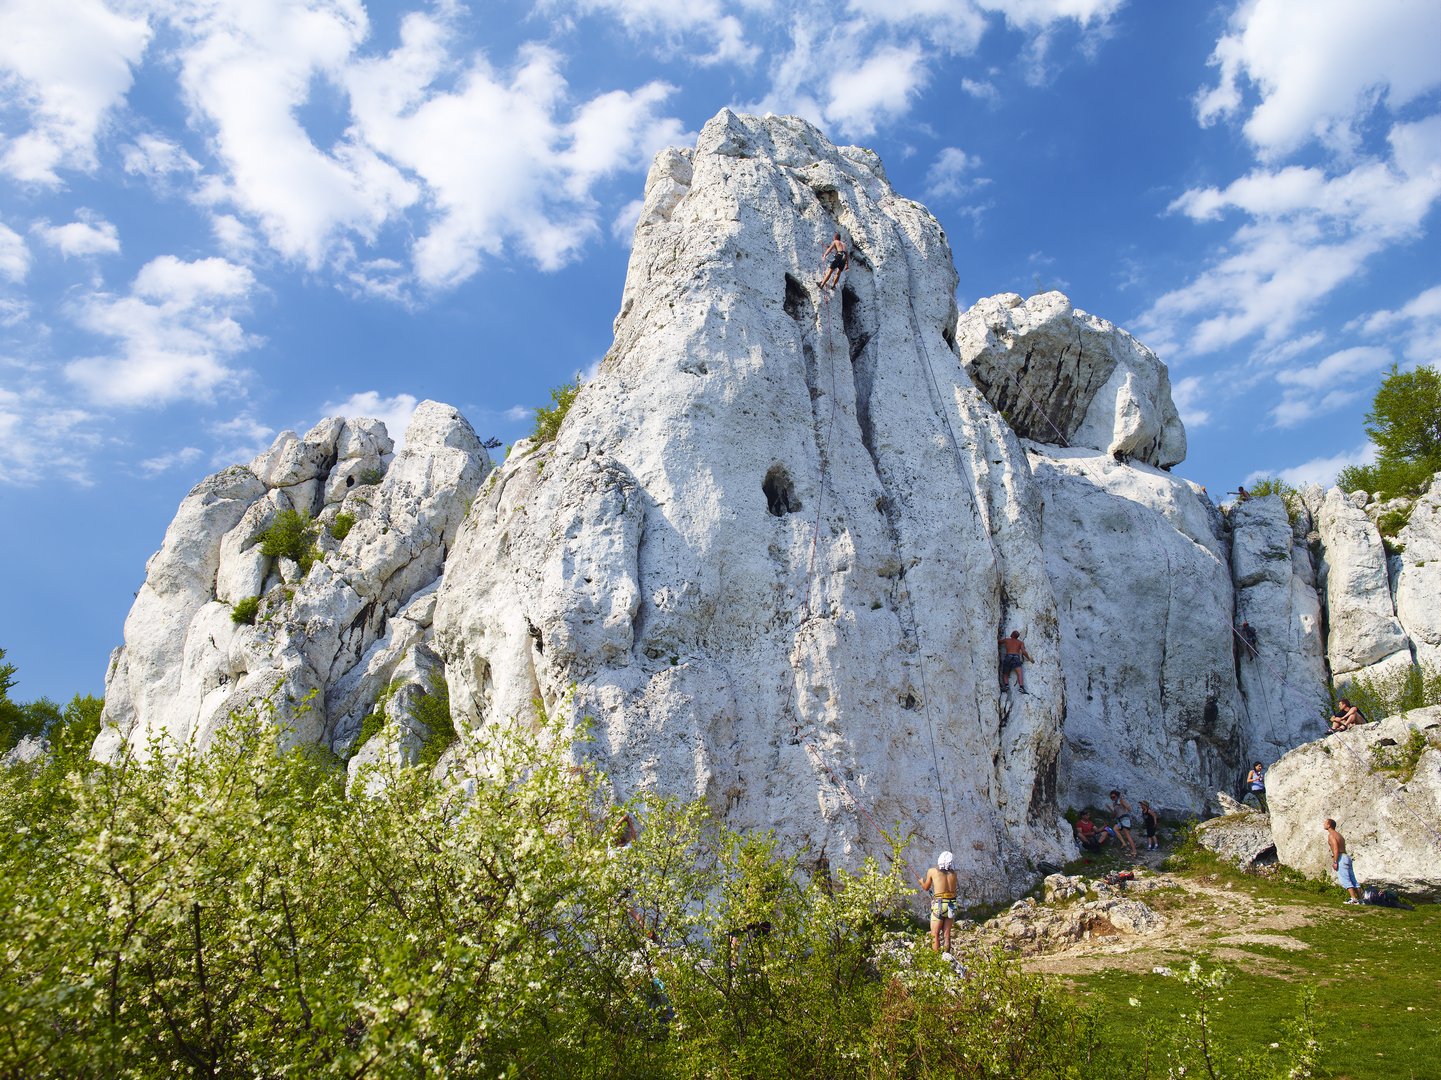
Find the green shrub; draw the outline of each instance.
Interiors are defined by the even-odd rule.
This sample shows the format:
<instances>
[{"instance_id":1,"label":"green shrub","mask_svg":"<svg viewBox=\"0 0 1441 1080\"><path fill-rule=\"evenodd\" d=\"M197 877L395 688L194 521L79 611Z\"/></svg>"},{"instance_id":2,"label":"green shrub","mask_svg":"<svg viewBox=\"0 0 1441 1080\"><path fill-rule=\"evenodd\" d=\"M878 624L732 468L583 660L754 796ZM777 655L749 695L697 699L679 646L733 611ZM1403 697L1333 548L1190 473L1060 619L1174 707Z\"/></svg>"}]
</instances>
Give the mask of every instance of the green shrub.
<instances>
[{"instance_id":1,"label":"green shrub","mask_svg":"<svg viewBox=\"0 0 1441 1080\"><path fill-rule=\"evenodd\" d=\"M550 390L552 407L538 407L535 412L535 423L530 437L538 444L554 440L564 419L580 390L580 381L576 378Z\"/></svg>"},{"instance_id":2,"label":"green shrub","mask_svg":"<svg viewBox=\"0 0 1441 1080\"><path fill-rule=\"evenodd\" d=\"M363 486L370 486L379 484L386 474L385 468L373 467L361 471L357 476L357 483Z\"/></svg>"},{"instance_id":3,"label":"green shrub","mask_svg":"<svg viewBox=\"0 0 1441 1080\"><path fill-rule=\"evenodd\" d=\"M1414 709L1441 704L1441 665L1413 665L1383 674L1361 675L1339 690L1332 686L1333 701L1343 696L1359 707L1370 720L1377 720Z\"/></svg>"},{"instance_id":4,"label":"green shrub","mask_svg":"<svg viewBox=\"0 0 1441 1080\"><path fill-rule=\"evenodd\" d=\"M1287 512L1288 518L1293 525L1297 522L1304 507L1298 489L1277 477L1266 477L1254 483L1249 490L1250 495L1257 498L1272 495L1280 496Z\"/></svg>"},{"instance_id":5,"label":"green shrub","mask_svg":"<svg viewBox=\"0 0 1441 1080\"><path fill-rule=\"evenodd\" d=\"M332 538L338 541L344 540L356 523L356 516L348 512L339 512L329 526L329 532Z\"/></svg>"},{"instance_id":6,"label":"green shrub","mask_svg":"<svg viewBox=\"0 0 1441 1080\"><path fill-rule=\"evenodd\" d=\"M1403 784L1411 780L1421 757L1432 746L1427 737L1420 729L1412 727L1404 743L1390 746L1375 744L1370 747L1371 771L1393 777Z\"/></svg>"},{"instance_id":7,"label":"green shrub","mask_svg":"<svg viewBox=\"0 0 1441 1080\"><path fill-rule=\"evenodd\" d=\"M434 686L430 692L421 694L414 705L413 713L414 719L425 725L429 733L419 753L417 764L422 767L432 767L458 737L451 714L448 684L438 672L433 678Z\"/></svg>"},{"instance_id":8,"label":"green shrub","mask_svg":"<svg viewBox=\"0 0 1441 1080\"><path fill-rule=\"evenodd\" d=\"M271 525L259 534L261 553L273 558L283 557L291 559L299 565L302 575L306 574L319 558L320 553L314 544L317 526L309 514L304 512L289 509L280 511Z\"/></svg>"},{"instance_id":9,"label":"green shrub","mask_svg":"<svg viewBox=\"0 0 1441 1080\"><path fill-rule=\"evenodd\" d=\"M234 623L238 624L251 625L255 623L261 599L259 596L249 596L236 601L232 607L231 618Z\"/></svg>"}]
</instances>

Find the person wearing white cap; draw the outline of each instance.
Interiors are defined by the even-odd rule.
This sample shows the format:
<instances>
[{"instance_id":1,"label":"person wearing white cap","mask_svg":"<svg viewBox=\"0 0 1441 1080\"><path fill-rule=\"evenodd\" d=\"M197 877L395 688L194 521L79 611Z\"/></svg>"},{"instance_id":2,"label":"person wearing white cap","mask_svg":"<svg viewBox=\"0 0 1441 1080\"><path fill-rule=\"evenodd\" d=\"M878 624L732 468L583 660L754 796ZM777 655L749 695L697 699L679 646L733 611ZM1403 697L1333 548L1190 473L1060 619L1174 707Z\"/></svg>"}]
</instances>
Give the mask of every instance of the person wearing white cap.
<instances>
[{"instance_id":1,"label":"person wearing white cap","mask_svg":"<svg viewBox=\"0 0 1441 1080\"><path fill-rule=\"evenodd\" d=\"M953 854L949 851L943 851L938 854L936 865L928 870L925 877L916 879L920 888L932 894L931 911L931 937L933 950L949 953L950 947L951 927L958 913L957 891L958 879L953 866Z\"/></svg>"}]
</instances>

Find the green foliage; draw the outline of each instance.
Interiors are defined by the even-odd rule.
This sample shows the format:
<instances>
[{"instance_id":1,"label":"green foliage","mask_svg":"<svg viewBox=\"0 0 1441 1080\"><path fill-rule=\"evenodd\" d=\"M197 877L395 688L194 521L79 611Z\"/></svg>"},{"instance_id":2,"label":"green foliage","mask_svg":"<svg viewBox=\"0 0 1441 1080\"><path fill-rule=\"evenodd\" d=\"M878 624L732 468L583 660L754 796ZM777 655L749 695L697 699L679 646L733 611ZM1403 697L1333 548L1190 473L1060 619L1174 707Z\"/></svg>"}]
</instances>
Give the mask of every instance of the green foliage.
<instances>
[{"instance_id":1,"label":"green foliage","mask_svg":"<svg viewBox=\"0 0 1441 1080\"><path fill-rule=\"evenodd\" d=\"M1379 517L1377 523L1378 530L1383 537L1394 538L1405 526L1409 520L1410 510L1397 509L1386 512Z\"/></svg>"},{"instance_id":2,"label":"green foliage","mask_svg":"<svg viewBox=\"0 0 1441 1080\"><path fill-rule=\"evenodd\" d=\"M357 476L357 483L363 486L369 486L379 484L384 477L386 472L385 468L377 468L373 467L362 470Z\"/></svg>"},{"instance_id":3,"label":"green foliage","mask_svg":"<svg viewBox=\"0 0 1441 1080\"><path fill-rule=\"evenodd\" d=\"M279 512L271 525L259 535L261 553L267 556L289 558L298 564L302 574L306 574L319 558L320 554L314 543L317 525L308 513L290 509Z\"/></svg>"},{"instance_id":4,"label":"green foliage","mask_svg":"<svg viewBox=\"0 0 1441 1080\"><path fill-rule=\"evenodd\" d=\"M231 619L235 624L253 625L257 616L261 600L260 596L250 596L239 600L232 606Z\"/></svg>"},{"instance_id":5,"label":"green foliage","mask_svg":"<svg viewBox=\"0 0 1441 1080\"><path fill-rule=\"evenodd\" d=\"M1389 745L1375 744L1370 747L1371 771L1394 777L1403 784L1411 780L1421 757L1432 746L1427 737L1420 729L1412 727L1405 742L1399 745Z\"/></svg>"},{"instance_id":6,"label":"green foliage","mask_svg":"<svg viewBox=\"0 0 1441 1080\"><path fill-rule=\"evenodd\" d=\"M1360 676L1339 690L1332 689L1333 701L1342 695L1358 706L1370 720L1377 720L1414 709L1441 704L1441 666L1429 665L1411 665L1403 669Z\"/></svg>"},{"instance_id":7,"label":"green foliage","mask_svg":"<svg viewBox=\"0 0 1441 1080\"><path fill-rule=\"evenodd\" d=\"M53 752L57 746L83 742L86 753L98 732L102 698L77 695L63 708L45 697L26 703L12 701L9 691L17 684L15 664L4 663L5 650L0 647L0 754L7 752L26 737L35 737L49 739Z\"/></svg>"},{"instance_id":8,"label":"green foliage","mask_svg":"<svg viewBox=\"0 0 1441 1080\"><path fill-rule=\"evenodd\" d=\"M535 423L530 437L538 444L556 439L560 425L580 390L580 383L578 378L551 389L550 396L553 404L549 408L542 406L535 410Z\"/></svg>"},{"instance_id":9,"label":"green foliage","mask_svg":"<svg viewBox=\"0 0 1441 1080\"><path fill-rule=\"evenodd\" d=\"M1303 508L1299 490L1277 477L1266 477L1254 483L1249 490L1250 495L1257 498L1272 495L1280 496L1288 514L1288 518L1293 525L1298 519Z\"/></svg>"},{"instance_id":10,"label":"green foliage","mask_svg":"<svg viewBox=\"0 0 1441 1080\"><path fill-rule=\"evenodd\" d=\"M338 541L343 541L356 523L356 516L348 512L339 512L329 526L329 532L332 538Z\"/></svg>"},{"instance_id":11,"label":"green foliage","mask_svg":"<svg viewBox=\"0 0 1441 1080\"><path fill-rule=\"evenodd\" d=\"M443 677L438 673L433 677L435 685L431 692L419 695L413 707L413 716L419 722L425 725L429 733L418 755L418 765L422 767L432 767L456 740L457 734L451 714L448 686Z\"/></svg>"},{"instance_id":12,"label":"green foliage","mask_svg":"<svg viewBox=\"0 0 1441 1080\"><path fill-rule=\"evenodd\" d=\"M1338 482L1345 490L1366 490L1382 498L1420 494L1436 472L1441 471L1441 372L1427 365L1405 373L1393 364L1378 390L1366 419L1366 431L1379 452L1375 464L1347 467L1338 477Z\"/></svg>"}]
</instances>

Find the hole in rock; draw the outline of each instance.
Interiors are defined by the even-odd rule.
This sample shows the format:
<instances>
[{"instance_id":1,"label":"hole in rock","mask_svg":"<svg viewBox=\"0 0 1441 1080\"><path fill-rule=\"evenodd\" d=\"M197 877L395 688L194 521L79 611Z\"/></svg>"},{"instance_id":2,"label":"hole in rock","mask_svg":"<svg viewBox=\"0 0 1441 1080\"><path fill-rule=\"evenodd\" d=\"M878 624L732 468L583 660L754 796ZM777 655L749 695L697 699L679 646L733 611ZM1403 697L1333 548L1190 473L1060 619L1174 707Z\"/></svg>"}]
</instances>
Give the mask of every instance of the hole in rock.
<instances>
[{"instance_id":1,"label":"hole in rock","mask_svg":"<svg viewBox=\"0 0 1441 1080\"><path fill-rule=\"evenodd\" d=\"M348 488L352 487L355 483L355 477L352 475L346 477L346 487Z\"/></svg>"},{"instance_id":2,"label":"hole in rock","mask_svg":"<svg viewBox=\"0 0 1441 1080\"><path fill-rule=\"evenodd\" d=\"M762 488L766 498L769 513L778 517L799 511L802 507L801 502L795 493L791 479L785 468L780 465L773 465L767 473L763 481Z\"/></svg>"},{"instance_id":3,"label":"hole in rock","mask_svg":"<svg viewBox=\"0 0 1441 1080\"><path fill-rule=\"evenodd\" d=\"M908 691L903 695L899 699L901 707L907 710L915 710L919 703L914 693Z\"/></svg>"},{"instance_id":4,"label":"hole in rock","mask_svg":"<svg viewBox=\"0 0 1441 1080\"><path fill-rule=\"evenodd\" d=\"M783 306L787 315L797 322L809 323L808 298L805 287L792 275L787 272L784 276L785 290Z\"/></svg>"}]
</instances>

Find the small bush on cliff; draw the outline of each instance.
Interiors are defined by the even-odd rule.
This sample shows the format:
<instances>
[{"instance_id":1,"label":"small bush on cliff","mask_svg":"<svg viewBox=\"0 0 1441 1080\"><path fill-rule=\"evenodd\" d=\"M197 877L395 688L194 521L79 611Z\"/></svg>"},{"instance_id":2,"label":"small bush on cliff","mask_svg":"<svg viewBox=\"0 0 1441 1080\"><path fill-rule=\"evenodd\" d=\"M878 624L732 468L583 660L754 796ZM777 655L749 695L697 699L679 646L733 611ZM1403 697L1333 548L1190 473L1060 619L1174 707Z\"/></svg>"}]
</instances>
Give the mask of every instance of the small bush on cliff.
<instances>
[{"instance_id":1,"label":"small bush on cliff","mask_svg":"<svg viewBox=\"0 0 1441 1080\"><path fill-rule=\"evenodd\" d=\"M344 540L356 523L356 516L348 512L341 512L336 515L328 530L332 538L338 541Z\"/></svg>"},{"instance_id":2,"label":"small bush on cliff","mask_svg":"<svg viewBox=\"0 0 1441 1080\"><path fill-rule=\"evenodd\" d=\"M235 624L253 625L256 619L261 600L260 596L250 596L239 600L232 606L231 619Z\"/></svg>"},{"instance_id":3,"label":"small bush on cliff","mask_svg":"<svg viewBox=\"0 0 1441 1080\"><path fill-rule=\"evenodd\" d=\"M1360 676L1339 691L1333 690L1333 699L1343 696L1358 706L1369 719L1377 720L1414 709L1441 704L1441 667L1434 665L1413 665L1401 669L1394 669L1388 673Z\"/></svg>"},{"instance_id":4,"label":"small bush on cliff","mask_svg":"<svg viewBox=\"0 0 1441 1080\"><path fill-rule=\"evenodd\" d=\"M302 574L307 573L320 555L313 542L318 527L308 513L289 509L279 512L271 525L259 534L260 547L263 554L274 558L282 557L290 559L298 564Z\"/></svg>"},{"instance_id":5,"label":"small bush on cliff","mask_svg":"<svg viewBox=\"0 0 1441 1080\"><path fill-rule=\"evenodd\" d=\"M1254 483L1249 490L1250 495L1257 498L1272 495L1279 495L1287 511L1288 518L1294 526L1303 508L1299 491L1295 487L1276 477L1266 477Z\"/></svg>"},{"instance_id":6,"label":"small bush on cliff","mask_svg":"<svg viewBox=\"0 0 1441 1080\"><path fill-rule=\"evenodd\" d=\"M1412 727L1405 742L1399 745L1386 746L1377 744L1370 747L1371 771L1391 776L1404 784L1411 780L1421 757L1432 746L1423 731Z\"/></svg>"},{"instance_id":7,"label":"small bush on cliff","mask_svg":"<svg viewBox=\"0 0 1441 1080\"><path fill-rule=\"evenodd\" d=\"M580 381L576 378L550 390L552 406L548 408L543 406L537 408L535 412L535 423L530 437L538 444L554 440L564 419L580 390Z\"/></svg>"},{"instance_id":8,"label":"small bush on cliff","mask_svg":"<svg viewBox=\"0 0 1441 1080\"><path fill-rule=\"evenodd\" d=\"M415 719L426 726L429 733L418 755L418 765L425 767L433 766L458 737L451 714L448 684L438 672L433 678L434 686L431 691L420 695L415 704L413 712Z\"/></svg>"}]
</instances>

